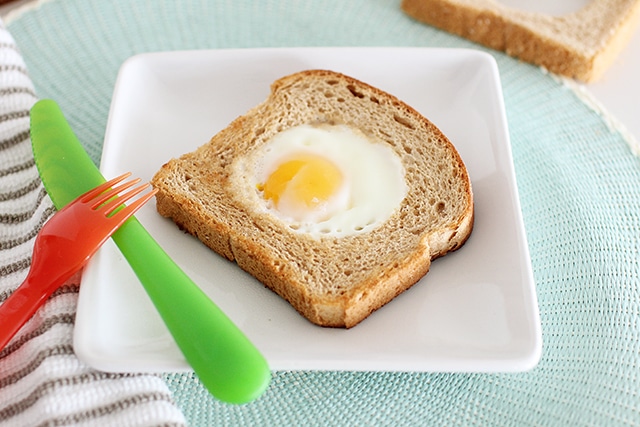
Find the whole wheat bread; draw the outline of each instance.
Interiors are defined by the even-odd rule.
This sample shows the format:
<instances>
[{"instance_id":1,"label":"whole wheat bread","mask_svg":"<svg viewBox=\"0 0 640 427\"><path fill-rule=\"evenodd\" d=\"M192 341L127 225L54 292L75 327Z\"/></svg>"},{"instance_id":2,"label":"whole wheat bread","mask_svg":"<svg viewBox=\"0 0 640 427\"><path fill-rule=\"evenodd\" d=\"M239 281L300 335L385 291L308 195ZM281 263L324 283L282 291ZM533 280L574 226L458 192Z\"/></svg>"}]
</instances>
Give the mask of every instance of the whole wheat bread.
<instances>
[{"instance_id":1,"label":"whole wheat bread","mask_svg":"<svg viewBox=\"0 0 640 427\"><path fill-rule=\"evenodd\" d=\"M270 97L234 121L198 149L166 163L151 180L157 190L157 210L216 252L237 264L285 299L301 314L317 325L336 327L352 327L414 284L429 271L431 260L458 248L469 238L473 223L473 200L470 180L464 164L451 142L428 120L392 95L345 75L326 70L309 70L281 78L272 84ZM370 137L390 145L403 163L408 188L406 197L388 220L373 231L350 236L314 238L291 230L271 215L254 211L242 196L244 192L233 178L235 161L268 141L277 133L294 126L309 123L344 124L360 130Z\"/></svg>"},{"instance_id":2,"label":"whole wheat bread","mask_svg":"<svg viewBox=\"0 0 640 427\"><path fill-rule=\"evenodd\" d=\"M562 16L551 16L540 13L517 10L504 5L498 0L402 0L401 8L413 18L494 49L503 51L512 56L543 67L553 73L588 82L599 79L626 44L640 21L640 0L592 0L581 10Z\"/></svg>"}]
</instances>

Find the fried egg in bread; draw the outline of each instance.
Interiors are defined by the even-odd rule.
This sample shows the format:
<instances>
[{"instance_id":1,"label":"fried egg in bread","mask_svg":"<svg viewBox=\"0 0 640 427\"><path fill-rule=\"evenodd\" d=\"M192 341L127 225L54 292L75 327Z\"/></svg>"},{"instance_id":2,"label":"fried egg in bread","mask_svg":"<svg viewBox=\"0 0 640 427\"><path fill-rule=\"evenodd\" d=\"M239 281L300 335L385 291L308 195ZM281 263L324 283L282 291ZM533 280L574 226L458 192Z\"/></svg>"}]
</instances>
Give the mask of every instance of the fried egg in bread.
<instances>
[{"instance_id":1,"label":"fried egg in bread","mask_svg":"<svg viewBox=\"0 0 640 427\"><path fill-rule=\"evenodd\" d=\"M293 127L277 134L269 141L246 156L242 169L245 182L241 187L250 190L245 195L255 209L272 215L296 232L319 236L341 237L367 231L386 221L400 204L407 192L404 170L400 158L389 145L371 139L358 130L346 125L306 124Z\"/></svg>"}]
</instances>

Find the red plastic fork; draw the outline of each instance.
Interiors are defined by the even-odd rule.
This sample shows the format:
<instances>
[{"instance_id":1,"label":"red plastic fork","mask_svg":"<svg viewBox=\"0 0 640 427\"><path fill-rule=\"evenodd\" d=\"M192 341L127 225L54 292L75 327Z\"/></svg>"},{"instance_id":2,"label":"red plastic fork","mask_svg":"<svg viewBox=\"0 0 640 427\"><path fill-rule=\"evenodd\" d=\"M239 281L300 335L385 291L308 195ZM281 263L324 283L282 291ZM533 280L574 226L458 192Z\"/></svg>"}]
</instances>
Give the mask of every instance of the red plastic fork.
<instances>
[{"instance_id":1,"label":"red plastic fork","mask_svg":"<svg viewBox=\"0 0 640 427\"><path fill-rule=\"evenodd\" d=\"M126 173L109 181L82 195L63 208L47 221L36 237L30 270L25 280L0 307L0 351L54 291L75 273L80 270L97 250L119 227L151 198L158 191L153 189L128 205L122 205L149 187L149 183L140 185L125 193L119 194L140 182L139 178L117 185L129 177L131 173Z\"/></svg>"}]
</instances>

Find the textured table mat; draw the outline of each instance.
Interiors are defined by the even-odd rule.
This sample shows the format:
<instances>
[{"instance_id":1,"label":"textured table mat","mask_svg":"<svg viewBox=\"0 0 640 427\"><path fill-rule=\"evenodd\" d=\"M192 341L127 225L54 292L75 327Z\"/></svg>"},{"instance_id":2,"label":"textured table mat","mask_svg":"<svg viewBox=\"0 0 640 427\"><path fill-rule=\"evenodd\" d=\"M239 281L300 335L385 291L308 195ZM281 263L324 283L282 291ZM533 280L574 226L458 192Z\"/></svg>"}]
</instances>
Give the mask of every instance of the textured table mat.
<instances>
[{"instance_id":1,"label":"textured table mat","mask_svg":"<svg viewBox=\"0 0 640 427\"><path fill-rule=\"evenodd\" d=\"M43 343L27 337L19 361L12 354L0 353L0 425L153 425L182 423L180 411L189 425L272 426L439 425L456 426L592 425L597 426L640 425L640 162L623 136L607 124L612 122L586 105L567 85L534 67L492 51L499 65L511 135L515 167L539 301L544 345L541 362L533 371L519 374L440 374L368 372L274 372L271 386L259 400L243 406L225 405L212 399L190 374L143 375L132 377L101 374L82 366L69 351L71 322L49 338L51 348L67 348L63 355L41 351ZM125 59L140 52L194 49L283 46L422 46L483 48L414 21L401 13L397 0L259 1L142 1L54 0L9 18L7 27L25 63L37 97L57 99L93 160L99 160L111 96L118 69ZM34 208L17 224L7 223L8 214L0 211L0 257L1 287L16 287L28 267L28 244L8 245L19 234L35 230L48 213L46 199L31 173L16 172L14 163L30 163L25 150L18 159L3 149L0 153L0 203L9 202L15 212L17 203L27 201L13 190L23 188ZM77 281L64 292L72 308L78 292ZM0 148L4 148L11 137L3 136ZM0 76L10 71L2 62ZM56 307L54 298L46 307L52 311ZM63 360L66 371L54 370Z\"/></svg>"}]
</instances>

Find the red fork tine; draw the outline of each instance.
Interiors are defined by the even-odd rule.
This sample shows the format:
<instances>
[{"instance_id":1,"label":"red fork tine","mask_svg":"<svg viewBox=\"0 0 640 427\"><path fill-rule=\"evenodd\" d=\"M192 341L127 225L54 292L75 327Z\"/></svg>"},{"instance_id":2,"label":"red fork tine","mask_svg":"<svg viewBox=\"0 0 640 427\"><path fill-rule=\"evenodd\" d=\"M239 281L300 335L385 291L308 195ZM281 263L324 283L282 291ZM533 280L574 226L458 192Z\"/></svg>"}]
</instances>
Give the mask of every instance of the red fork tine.
<instances>
[{"instance_id":1,"label":"red fork tine","mask_svg":"<svg viewBox=\"0 0 640 427\"><path fill-rule=\"evenodd\" d=\"M116 194L134 185L141 180L137 179L112 189L97 200L94 206L96 210L104 211L106 216L110 215L113 212L120 207L127 201L139 194L151 185L146 183L132 189L127 192L116 197L112 197ZM141 205L140 200L145 202L158 191L154 189L151 192L134 202L129 206L134 206ZM125 207L123 211L128 212Z\"/></svg>"},{"instance_id":2,"label":"red fork tine","mask_svg":"<svg viewBox=\"0 0 640 427\"><path fill-rule=\"evenodd\" d=\"M125 216L136 211L158 192L156 188L133 203L128 206L124 207L123 204L139 194L151 185L146 183L135 188L125 193L119 194L132 187L141 181L140 177L123 183L120 183L131 175L130 171L102 184L84 195L82 199L83 203L91 203L91 208L95 210L103 211L106 217L118 209L123 208L115 214L123 213L119 216Z\"/></svg>"},{"instance_id":3,"label":"red fork tine","mask_svg":"<svg viewBox=\"0 0 640 427\"><path fill-rule=\"evenodd\" d=\"M127 172L106 182L99 186L89 191L82 196L81 201L83 202L87 202L93 199L114 185L122 181L131 175L131 173Z\"/></svg>"},{"instance_id":4,"label":"red fork tine","mask_svg":"<svg viewBox=\"0 0 640 427\"><path fill-rule=\"evenodd\" d=\"M140 182L139 177L128 182L126 182L118 186L113 187L104 192L88 202L92 202L91 208L96 209L101 209L106 207L111 206L114 201L121 200L118 198L113 198L118 194Z\"/></svg>"},{"instance_id":5,"label":"red fork tine","mask_svg":"<svg viewBox=\"0 0 640 427\"><path fill-rule=\"evenodd\" d=\"M134 213L158 192L158 189L152 189L150 192L140 197L135 201L119 210L112 215L111 218L122 218L123 221L127 219L129 215ZM149 187L150 184L146 184L140 186L126 194L116 200L120 202L120 204L138 194L145 189ZM106 213L108 215L120 205L115 206Z\"/></svg>"}]
</instances>

